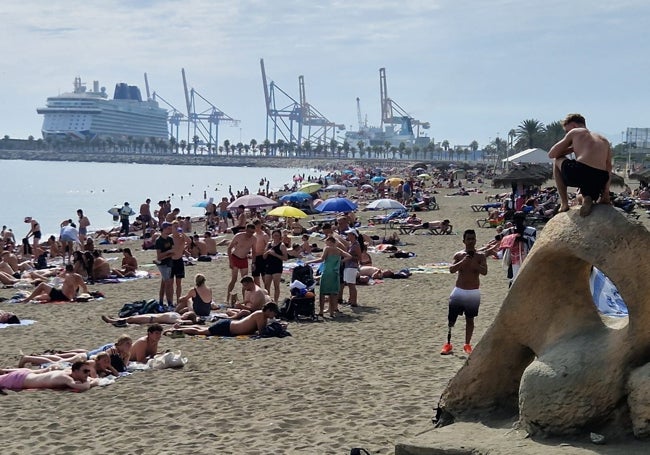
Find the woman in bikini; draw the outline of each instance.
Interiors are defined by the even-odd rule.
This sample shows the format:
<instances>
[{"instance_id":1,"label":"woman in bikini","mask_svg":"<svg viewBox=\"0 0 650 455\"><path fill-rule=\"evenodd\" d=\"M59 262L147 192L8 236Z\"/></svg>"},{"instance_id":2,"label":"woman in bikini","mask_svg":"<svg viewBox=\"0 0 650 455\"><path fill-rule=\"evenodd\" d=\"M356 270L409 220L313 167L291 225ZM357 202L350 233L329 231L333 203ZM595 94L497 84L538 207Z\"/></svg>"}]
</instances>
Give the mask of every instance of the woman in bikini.
<instances>
[{"instance_id":1,"label":"woman in bikini","mask_svg":"<svg viewBox=\"0 0 650 455\"><path fill-rule=\"evenodd\" d=\"M206 277L200 273L195 276L195 287L189 290L187 294L179 299L176 310L185 316L193 312L196 316L205 317L209 316L212 309L212 304L213 298L212 291L206 284Z\"/></svg>"}]
</instances>

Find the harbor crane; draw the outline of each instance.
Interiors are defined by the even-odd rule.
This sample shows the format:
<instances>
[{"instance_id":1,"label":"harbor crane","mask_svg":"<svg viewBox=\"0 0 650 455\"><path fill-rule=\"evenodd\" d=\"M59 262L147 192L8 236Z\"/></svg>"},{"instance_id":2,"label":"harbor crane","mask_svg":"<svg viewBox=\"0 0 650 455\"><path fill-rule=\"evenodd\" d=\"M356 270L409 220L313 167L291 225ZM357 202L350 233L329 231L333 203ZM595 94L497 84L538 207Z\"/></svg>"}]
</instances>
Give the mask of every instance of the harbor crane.
<instances>
[{"instance_id":1,"label":"harbor crane","mask_svg":"<svg viewBox=\"0 0 650 455\"><path fill-rule=\"evenodd\" d=\"M306 100L304 77L299 75L299 101L294 98L272 81L268 81L265 69L264 60L260 59L261 72L264 92L266 113L266 139L274 143L279 140L300 145L305 141L315 144L327 145L330 138L334 139L335 129L345 129L344 125L332 122L325 117Z\"/></svg>"},{"instance_id":2,"label":"harbor crane","mask_svg":"<svg viewBox=\"0 0 650 455\"><path fill-rule=\"evenodd\" d=\"M219 124L225 123L231 126L239 126L240 121L233 118L226 114L209 101L194 88L188 88L185 70L181 69L187 112L187 117L178 120L187 122L187 145L191 144L195 142L195 138L202 139L210 148L219 144Z\"/></svg>"},{"instance_id":3,"label":"harbor crane","mask_svg":"<svg viewBox=\"0 0 650 455\"><path fill-rule=\"evenodd\" d=\"M381 118L381 124L382 130L385 124L394 124L401 125L403 131L413 134L413 127L417 127L416 134L418 138L420 134L420 126L424 129L430 128L430 123L417 120L411 116L397 103L388 96L385 68L379 68L380 80Z\"/></svg>"},{"instance_id":4,"label":"harbor crane","mask_svg":"<svg viewBox=\"0 0 650 455\"><path fill-rule=\"evenodd\" d=\"M325 145L329 144L329 136L334 139L336 131L346 130L344 124L337 124L329 120L324 116L315 108L307 102L305 89L304 76L300 74L299 79L299 86L301 113L301 117L303 125L307 126L308 130L307 136L310 141L319 144Z\"/></svg>"}]
</instances>

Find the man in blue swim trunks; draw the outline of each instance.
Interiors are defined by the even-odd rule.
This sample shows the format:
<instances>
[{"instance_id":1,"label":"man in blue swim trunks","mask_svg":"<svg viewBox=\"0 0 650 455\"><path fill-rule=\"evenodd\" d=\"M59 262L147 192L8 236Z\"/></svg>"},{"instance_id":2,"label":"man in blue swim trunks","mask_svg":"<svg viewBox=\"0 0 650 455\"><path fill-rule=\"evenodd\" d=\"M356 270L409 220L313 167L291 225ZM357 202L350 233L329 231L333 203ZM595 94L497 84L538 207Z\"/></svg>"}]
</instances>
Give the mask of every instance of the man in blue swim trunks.
<instances>
[{"instance_id":1,"label":"man in blue swim trunks","mask_svg":"<svg viewBox=\"0 0 650 455\"><path fill-rule=\"evenodd\" d=\"M564 138L555 144L549 152L548 157L554 159L554 176L561 202L559 212L564 212L569 210L567 186L579 187L584 200L579 214L584 217L590 214L594 203L610 204L609 188L612 165L612 154L610 142L601 135L589 131L586 127L586 122L583 116L579 114L569 114L562 122L566 134ZM571 153L575 154L575 159L566 158Z\"/></svg>"},{"instance_id":2,"label":"man in blue swim trunks","mask_svg":"<svg viewBox=\"0 0 650 455\"><path fill-rule=\"evenodd\" d=\"M197 326L182 327L176 324L173 329L167 329L164 334L175 332L182 332L188 335L227 336L252 335L256 333L260 334L267 324L269 320L277 317L279 313L279 309L276 303L272 302L267 302L261 310L256 311L240 320L222 319L209 327Z\"/></svg>"},{"instance_id":3,"label":"man in blue swim trunks","mask_svg":"<svg viewBox=\"0 0 650 455\"><path fill-rule=\"evenodd\" d=\"M466 230L463 234L463 241L465 249L456 253L453 258L452 264L449 269L451 274L458 273L456 284L449 298L448 323L448 329L447 342L440 351L442 355L452 354L453 348L451 341L451 329L455 324L458 317L464 314L466 319L465 341L464 352L468 354L472 353L471 339L474 329L474 319L478 314L480 303L480 275L487 275L487 263L485 254L476 250L476 234L474 230Z\"/></svg>"}]
</instances>

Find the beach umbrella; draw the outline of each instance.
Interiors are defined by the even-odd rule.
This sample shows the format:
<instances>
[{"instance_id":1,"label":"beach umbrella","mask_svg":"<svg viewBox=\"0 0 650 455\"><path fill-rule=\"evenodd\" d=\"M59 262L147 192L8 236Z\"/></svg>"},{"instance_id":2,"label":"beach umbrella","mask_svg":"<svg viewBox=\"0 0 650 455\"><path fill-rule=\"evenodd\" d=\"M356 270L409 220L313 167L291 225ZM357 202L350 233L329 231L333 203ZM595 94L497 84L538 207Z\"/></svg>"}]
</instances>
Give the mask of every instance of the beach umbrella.
<instances>
[{"instance_id":1,"label":"beach umbrella","mask_svg":"<svg viewBox=\"0 0 650 455\"><path fill-rule=\"evenodd\" d=\"M333 192L338 191L347 191L348 189L346 186L337 184L333 184L328 186L322 191L329 191Z\"/></svg>"},{"instance_id":2,"label":"beach umbrella","mask_svg":"<svg viewBox=\"0 0 650 455\"><path fill-rule=\"evenodd\" d=\"M282 196L278 199L282 202L302 202L310 199L313 197L309 194L304 192L294 192Z\"/></svg>"},{"instance_id":3,"label":"beach umbrella","mask_svg":"<svg viewBox=\"0 0 650 455\"><path fill-rule=\"evenodd\" d=\"M361 191L366 192L372 192L374 191L374 187L373 186L368 184L365 184L360 187Z\"/></svg>"},{"instance_id":4,"label":"beach umbrella","mask_svg":"<svg viewBox=\"0 0 650 455\"><path fill-rule=\"evenodd\" d=\"M199 207L204 208L208 206L209 201L205 200L204 201L200 201L193 204L192 207Z\"/></svg>"},{"instance_id":5,"label":"beach umbrella","mask_svg":"<svg viewBox=\"0 0 650 455\"><path fill-rule=\"evenodd\" d=\"M266 215L272 216L288 218L306 218L308 215L301 210L297 208L290 206L284 206L276 207L269 211Z\"/></svg>"},{"instance_id":6,"label":"beach umbrella","mask_svg":"<svg viewBox=\"0 0 650 455\"><path fill-rule=\"evenodd\" d=\"M411 170L412 169L416 170L421 169L425 170L428 169L428 165L426 163L420 162L421 163L416 163L411 166Z\"/></svg>"},{"instance_id":7,"label":"beach umbrella","mask_svg":"<svg viewBox=\"0 0 650 455\"><path fill-rule=\"evenodd\" d=\"M351 175L355 173L354 171L349 169L347 169L343 170L344 175L345 174L347 174Z\"/></svg>"},{"instance_id":8,"label":"beach umbrella","mask_svg":"<svg viewBox=\"0 0 650 455\"><path fill-rule=\"evenodd\" d=\"M376 183L380 183L387 179L385 178L387 177L379 176L375 176L371 178L371 182Z\"/></svg>"},{"instance_id":9,"label":"beach umbrella","mask_svg":"<svg viewBox=\"0 0 650 455\"><path fill-rule=\"evenodd\" d=\"M315 192L321 189L322 185L319 184L314 182L310 182L312 183L307 183L301 186L299 189L300 192L310 193L310 194Z\"/></svg>"},{"instance_id":10,"label":"beach umbrella","mask_svg":"<svg viewBox=\"0 0 650 455\"><path fill-rule=\"evenodd\" d=\"M618 186L622 187L625 185L624 178L621 176L612 172L610 172L610 185L613 186Z\"/></svg>"},{"instance_id":11,"label":"beach umbrella","mask_svg":"<svg viewBox=\"0 0 650 455\"><path fill-rule=\"evenodd\" d=\"M432 178L429 174L423 173L421 174L420 174L416 177L422 179L427 180Z\"/></svg>"},{"instance_id":12,"label":"beach umbrella","mask_svg":"<svg viewBox=\"0 0 650 455\"><path fill-rule=\"evenodd\" d=\"M407 209L404 205L397 201L392 199L387 198L384 198L373 201L366 206L366 209L373 210L385 210L387 215L388 210L402 210L406 211ZM388 223L384 223L385 231L384 238L386 235L387 227Z\"/></svg>"},{"instance_id":13,"label":"beach umbrella","mask_svg":"<svg viewBox=\"0 0 650 455\"><path fill-rule=\"evenodd\" d=\"M354 181L360 180L361 179L357 176L352 176L354 177L349 178L349 180Z\"/></svg>"},{"instance_id":14,"label":"beach umbrella","mask_svg":"<svg viewBox=\"0 0 650 455\"><path fill-rule=\"evenodd\" d=\"M349 212L357 210L358 207L356 203L346 198L330 198L325 200L321 203L315 208L319 212Z\"/></svg>"},{"instance_id":15,"label":"beach umbrella","mask_svg":"<svg viewBox=\"0 0 650 455\"><path fill-rule=\"evenodd\" d=\"M538 186L542 184L553 176L553 169L549 166L543 165L543 166L530 163L526 163L515 166L505 173L493 179L493 186L520 184L528 186L533 185Z\"/></svg>"},{"instance_id":16,"label":"beach umbrella","mask_svg":"<svg viewBox=\"0 0 650 455\"><path fill-rule=\"evenodd\" d=\"M238 207L242 205L246 208L255 208L262 207L273 206L278 204L278 202L264 196L255 194L248 194L240 197L236 199L226 207L229 209L233 209Z\"/></svg>"},{"instance_id":17,"label":"beach umbrella","mask_svg":"<svg viewBox=\"0 0 650 455\"><path fill-rule=\"evenodd\" d=\"M387 183L391 186L395 187L397 186L404 181L404 179L399 177L393 177L388 179L387 178Z\"/></svg>"},{"instance_id":18,"label":"beach umbrella","mask_svg":"<svg viewBox=\"0 0 650 455\"><path fill-rule=\"evenodd\" d=\"M393 199L386 198L382 198L371 202L366 206L366 209L373 210L408 210L405 206L399 202Z\"/></svg>"}]
</instances>

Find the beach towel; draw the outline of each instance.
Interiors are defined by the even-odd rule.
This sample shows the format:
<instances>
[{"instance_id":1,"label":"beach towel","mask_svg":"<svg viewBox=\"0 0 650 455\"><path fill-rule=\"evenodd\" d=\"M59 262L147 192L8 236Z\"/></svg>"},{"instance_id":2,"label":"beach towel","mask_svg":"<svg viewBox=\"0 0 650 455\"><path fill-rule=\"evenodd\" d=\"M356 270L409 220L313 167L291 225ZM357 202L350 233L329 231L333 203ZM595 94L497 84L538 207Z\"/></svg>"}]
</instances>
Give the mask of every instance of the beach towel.
<instances>
[{"instance_id":1,"label":"beach towel","mask_svg":"<svg viewBox=\"0 0 650 455\"><path fill-rule=\"evenodd\" d=\"M121 277L113 276L109 278L94 281L95 283L102 284L111 284L128 282L140 279L147 278L153 278L153 273L141 270L137 270L134 277Z\"/></svg>"},{"instance_id":2,"label":"beach towel","mask_svg":"<svg viewBox=\"0 0 650 455\"><path fill-rule=\"evenodd\" d=\"M0 329L11 327L28 326L33 324L37 321L34 320L24 319L22 320L21 320L19 324L10 324L0 323Z\"/></svg>"},{"instance_id":3,"label":"beach towel","mask_svg":"<svg viewBox=\"0 0 650 455\"><path fill-rule=\"evenodd\" d=\"M411 273L434 274L446 274L450 273L449 270L450 264L445 262L436 263L426 264L421 266L408 268Z\"/></svg>"},{"instance_id":4,"label":"beach towel","mask_svg":"<svg viewBox=\"0 0 650 455\"><path fill-rule=\"evenodd\" d=\"M593 266L590 278L590 288L594 302L599 312L605 315L613 317L624 317L628 316L628 309L616 287L605 274Z\"/></svg>"}]
</instances>

